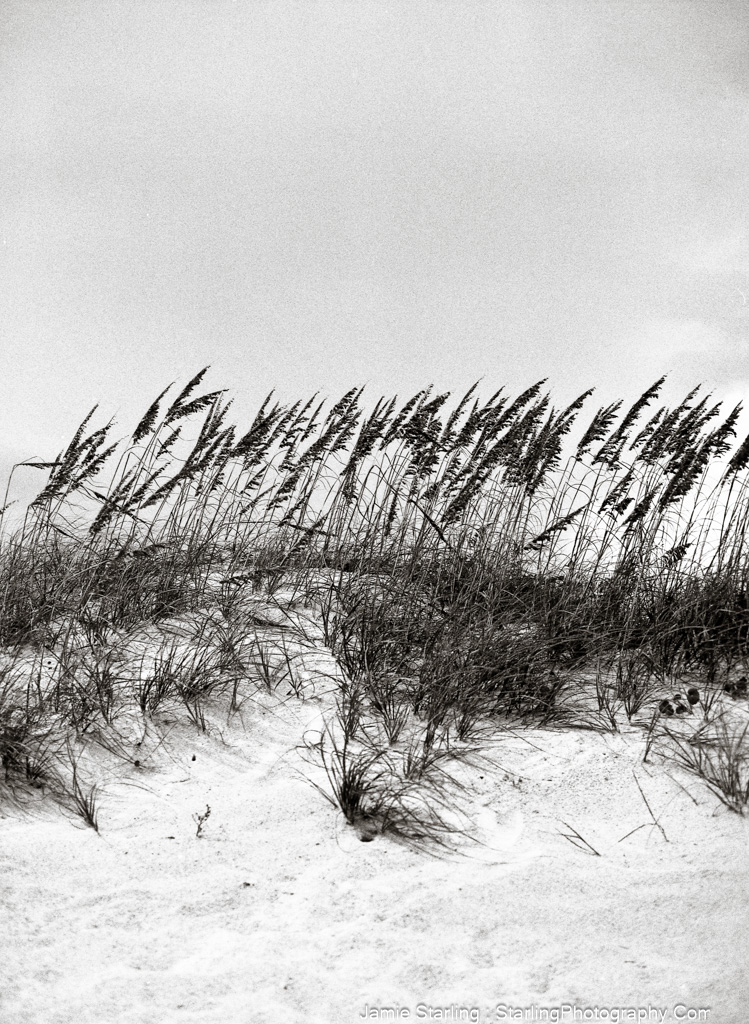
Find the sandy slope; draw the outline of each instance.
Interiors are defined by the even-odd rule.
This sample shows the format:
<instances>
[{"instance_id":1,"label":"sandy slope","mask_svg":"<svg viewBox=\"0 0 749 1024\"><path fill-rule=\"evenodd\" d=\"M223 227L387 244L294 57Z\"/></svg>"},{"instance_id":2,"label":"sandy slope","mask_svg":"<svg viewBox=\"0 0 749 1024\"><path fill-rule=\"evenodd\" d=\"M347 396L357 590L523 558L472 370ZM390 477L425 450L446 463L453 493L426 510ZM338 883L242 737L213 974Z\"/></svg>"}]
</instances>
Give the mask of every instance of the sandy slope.
<instances>
[{"instance_id":1,"label":"sandy slope","mask_svg":"<svg viewBox=\"0 0 749 1024\"><path fill-rule=\"evenodd\" d=\"M0 932L0 1020L5 1024L89 1022L225 1024L340 1023L391 1018L382 1008L406 1010L398 1019L501 1021L505 1007L659 1007L673 1020L675 1007L712 1008L705 1019L718 1024L746 1020L749 893L746 820L724 811L704 786L661 764L642 765L643 735L632 728L611 736L579 731L526 730L503 736L485 749L486 761L461 776L470 789L462 798L481 844L465 841L460 852L440 860L382 838L364 844L309 782L326 779L301 739L330 706L322 690L306 701L266 696L245 706L243 722L215 719L207 736L180 720L163 722L136 749L142 766L101 758L100 835L42 802L23 813L5 808L0 826L0 883L4 923ZM560 834L575 828L601 856L580 849ZM666 835L654 828L635 776ZM193 815L212 809L198 839Z\"/></svg>"}]
</instances>

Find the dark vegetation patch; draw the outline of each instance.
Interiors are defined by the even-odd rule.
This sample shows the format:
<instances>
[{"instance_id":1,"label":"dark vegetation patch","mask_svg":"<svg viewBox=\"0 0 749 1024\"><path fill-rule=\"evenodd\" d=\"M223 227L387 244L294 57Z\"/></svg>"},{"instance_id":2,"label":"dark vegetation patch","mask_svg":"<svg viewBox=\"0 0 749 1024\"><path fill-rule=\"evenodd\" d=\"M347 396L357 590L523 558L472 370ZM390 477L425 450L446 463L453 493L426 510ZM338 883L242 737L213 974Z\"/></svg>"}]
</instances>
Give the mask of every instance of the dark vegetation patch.
<instances>
[{"instance_id":1,"label":"dark vegetation patch","mask_svg":"<svg viewBox=\"0 0 749 1024\"><path fill-rule=\"evenodd\" d=\"M324 644L338 665L336 706L317 757L328 779L328 795L366 839L382 832L407 841L442 843L456 826L439 809L449 790L445 765L458 762L477 738L513 723L616 730L622 717L642 725L646 756L669 756L706 782L732 810L743 811L749 800L743 711L749 637L749 574L746 545L748 439L735 445L739 406L725 417L694 389L676 408L652 408L664 381L659 380L622 414L621 403L602 408L570 439L590 391L560 411L538 383L513 400L499 391L483 404L472 389L449 410L449 396L424 389L403 404L382 398L366 413L354 389L326 412L324 402L273 403L270 395L244 434L226 420L230 405L218 391L200 393L202 370L171 400L160 394L127 440L111 443L111 423L93 430L91 413L56 460L35 464L48 478L17 531L0 535L0 760L7 799L44 788L98 829L95 787L83 783L73 749L82 742L118 750L118 723L132 715L153 724L165 708L178 709L203 731L217 707L238 713L254 687L305 698L294 660L304 648ZM153 649L134 663L131 640L150 629ZM176 625L200 622L185 645L168 639ZM302 607L314 610L315 622L295 615Z\"/></svg>"}]
</instances>

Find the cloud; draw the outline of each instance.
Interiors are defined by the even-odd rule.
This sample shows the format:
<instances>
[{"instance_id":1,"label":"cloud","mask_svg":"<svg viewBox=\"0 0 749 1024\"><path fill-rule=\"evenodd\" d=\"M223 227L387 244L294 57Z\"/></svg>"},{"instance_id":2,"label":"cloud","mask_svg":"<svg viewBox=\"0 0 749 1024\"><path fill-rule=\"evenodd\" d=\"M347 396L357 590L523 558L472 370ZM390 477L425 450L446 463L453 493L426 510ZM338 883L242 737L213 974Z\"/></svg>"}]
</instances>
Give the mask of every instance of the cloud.
<instances>
[{"instance_id":1,"label":"cloud","mask_svg":"<svg viewBox=\"0 0 749 1024\"><path fill-rule=\"evenodd\" d=\"M731 231L713 239L695 238L685 245L679 254L679 262L690 270L717 276L740 274L749 275L749 233L745 227L736 227Z\"/></svg>"},{"instance_id":2,"label":"cloud","mask_svg":"<svg viewBox=\"0 0 749 1024\"><path fill-rule=\"evenodd\" d=\"M630 351L663 361L672 360L680 356L711 355L720 353L727 345L728 339L723 331L711 324L698 320L656 319L648 322L625 341L625 345Z\"/></svg>"}]
</instances>

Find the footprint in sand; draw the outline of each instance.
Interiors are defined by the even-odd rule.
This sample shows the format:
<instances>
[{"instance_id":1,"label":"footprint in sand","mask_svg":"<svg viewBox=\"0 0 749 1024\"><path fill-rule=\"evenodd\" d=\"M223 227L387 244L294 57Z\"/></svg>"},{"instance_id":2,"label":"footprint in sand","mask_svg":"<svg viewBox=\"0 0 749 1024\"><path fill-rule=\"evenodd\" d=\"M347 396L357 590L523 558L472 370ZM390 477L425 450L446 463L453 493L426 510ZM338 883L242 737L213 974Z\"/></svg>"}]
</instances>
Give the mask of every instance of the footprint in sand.
<instances>
[{"instance_id":1,"label":"footprint in sand","mask_svg":"<svg viewBox=\"0 0 749 1024\"><path fill-rule=\"evenodd\" d=\"M475 858L487 861L506 860L508 853L519 843L524 827L523 814L519 808L515 808L505 813L498 813L486 805L481 807L475 818L476 826L476 836L480 844L472 854Z\"/></svg>"}]
</instances>

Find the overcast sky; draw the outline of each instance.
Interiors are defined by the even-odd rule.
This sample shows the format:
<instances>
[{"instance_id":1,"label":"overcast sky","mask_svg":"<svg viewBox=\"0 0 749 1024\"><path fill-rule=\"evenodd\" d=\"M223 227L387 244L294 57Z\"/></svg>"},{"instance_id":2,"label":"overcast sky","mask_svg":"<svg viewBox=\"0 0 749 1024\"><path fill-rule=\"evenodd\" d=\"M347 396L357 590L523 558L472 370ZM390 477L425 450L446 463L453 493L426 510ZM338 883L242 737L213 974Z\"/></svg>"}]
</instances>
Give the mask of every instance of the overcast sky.
<instances>
[{"instance_id":1,"label":"overcast sky","mask_svg":"<svg viewBox=\"0 0 749 1024\"><path fill-rule=\"evenodd\" d=\"M482 376L486 396L505 383L515 390L545 376L560 402L596 385L601 396L635 397L662 372L671 371L675 395L703 380L721 398L749 397L749 11L746 0L421 0L332 2L261 0L4 0L0 6L0 460L56 453L94 402L128 429L162 387L211 363L210 384L235 393L240 425L273 386L287 399L367 385L370 396L412 393L427 382L460 393Z\"/></svg>"}]
</instances>

